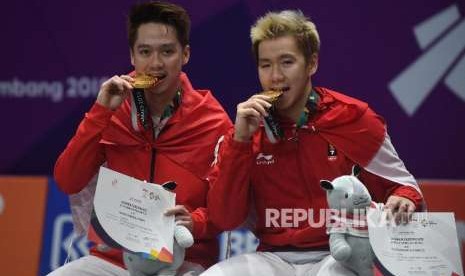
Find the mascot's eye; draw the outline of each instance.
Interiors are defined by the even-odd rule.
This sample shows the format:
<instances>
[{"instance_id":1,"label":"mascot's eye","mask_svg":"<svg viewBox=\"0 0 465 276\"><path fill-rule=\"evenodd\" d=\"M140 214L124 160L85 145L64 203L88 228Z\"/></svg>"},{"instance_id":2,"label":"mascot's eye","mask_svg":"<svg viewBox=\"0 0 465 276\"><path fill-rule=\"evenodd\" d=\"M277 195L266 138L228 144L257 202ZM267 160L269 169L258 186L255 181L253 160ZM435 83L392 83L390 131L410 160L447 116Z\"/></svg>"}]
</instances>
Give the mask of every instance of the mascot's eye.
<instances>
[{"instance_id":1,"label":"mascot's eye","mask_svg":"<svg viewBox=\"0 0 465 276\"><path fill-rule=\"evenodd\" d=\"M348 197L348 193L344 193L346 194L344 195L347 200Z\"/></svg>"}]
</instances>

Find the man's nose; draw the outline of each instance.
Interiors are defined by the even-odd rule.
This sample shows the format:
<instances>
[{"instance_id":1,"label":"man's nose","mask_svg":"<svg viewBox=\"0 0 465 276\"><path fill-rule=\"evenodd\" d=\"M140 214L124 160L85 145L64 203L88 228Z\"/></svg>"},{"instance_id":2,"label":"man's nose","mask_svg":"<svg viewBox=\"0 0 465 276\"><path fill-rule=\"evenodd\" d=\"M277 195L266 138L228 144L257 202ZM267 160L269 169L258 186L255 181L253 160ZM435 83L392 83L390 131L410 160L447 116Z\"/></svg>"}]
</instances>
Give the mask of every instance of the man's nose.
<instances>
[{"instance_id":1,"label":"man's nose","mask_svg":"<svg viewBox=\"0 0 465 276\"><path fill-rule=\"evenodd\" d=\"M271 76L272 82L275 83L281 82L284 78L284 76L280 67L278 66L274 66L272 67Z\"/></svg>"},{"instance_id":2,"label":"man's nose","mask_svg":"<svg viewBox=\"0 0 465 276\"><path fill-rule=\"evenodd\" d=\"M156 53L155 52L152 56L148 65L151 67L149 68L157 69L162 68L164 64L162 59L160 55Z\"/></svg>"}]
</instances>

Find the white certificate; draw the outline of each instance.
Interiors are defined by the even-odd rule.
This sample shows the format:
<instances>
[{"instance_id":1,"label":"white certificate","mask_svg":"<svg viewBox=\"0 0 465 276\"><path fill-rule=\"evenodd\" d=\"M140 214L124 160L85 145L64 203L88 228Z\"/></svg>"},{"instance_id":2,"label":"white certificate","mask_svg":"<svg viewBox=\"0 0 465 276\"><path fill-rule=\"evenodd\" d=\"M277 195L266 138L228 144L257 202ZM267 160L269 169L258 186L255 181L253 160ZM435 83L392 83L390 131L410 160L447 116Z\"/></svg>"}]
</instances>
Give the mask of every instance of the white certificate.
<instances>
[{"instance_id":1,"label":"white certificate","mask_svg":"<svg viewBox=\"0 0 465 276\"><path fill-rule=\"evenodd\" d=\"M413 214L412 221L405 225L386 225L385 214L381 210L370 209L368 216L369 237L371 245L375 254L375 266L380 275L384 275L407 276L411 275L420 276L463 276L463 270L461 265L459 245L457 235L455 221L453 213L437 212L418 212Z\"/></svg>"},{"instance_id":2,"label":"white certificate","mask_svg":"<svg viewBox=\"0 0 465 276\"><path fill-rule=\"evenodd\" d=\"M175 206L175 194L155 184L144 182L101 166L98 178L94 201L94 207L95 215L92 221L92 225L98 237L103 241L111 246L120 246L132 252L139 253L146 258L155 259L166 262L171 262L173 251L174 216L166 216L162 213L168 208ZM91 240L95 240L88 234Z\"/></svg>"}]
</instances>

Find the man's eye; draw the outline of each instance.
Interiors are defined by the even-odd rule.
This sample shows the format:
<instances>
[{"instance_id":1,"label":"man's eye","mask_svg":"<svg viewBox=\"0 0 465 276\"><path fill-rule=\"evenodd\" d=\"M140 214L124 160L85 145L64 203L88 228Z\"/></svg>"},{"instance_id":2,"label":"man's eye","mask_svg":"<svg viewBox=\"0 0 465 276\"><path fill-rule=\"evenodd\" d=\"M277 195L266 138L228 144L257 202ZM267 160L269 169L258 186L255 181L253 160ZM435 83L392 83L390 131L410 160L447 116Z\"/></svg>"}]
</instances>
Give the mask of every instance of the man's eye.
<instances>
[{"instance_id":1,"label":"man's eye","mask_svg":"<svg viewBox=\"0 0 465 276\"><path fill-rule=\"evenodd\" d=\"M259 67L263 69L263 68L267 68L271 66L268 64L260 64Z\"/></svg>"},{"instance_id":2,"label":"man's eye","mask_svg":"<svg viewBox=\"0 0 465 276\"><path fill-rule=\"evenodd\" d=\"M282 64L286 65L290 65L294 63L293 60L285 60L281 62L283 63Z\"/></svg>"},{"instance_id":3,"label":"man's eye","mask_svg":"<svg viewBox=\"0 0 465 276\"><path fill-rule=\"evenodd\" d=\"M140 50L139 53L144 56L146 56L150 54L150 51L148 50Z\"/></svg>"},{"instance_id":4,"label":"man's eye","mask_svg":"<svg viewBox=\"0 0 465 276\"><path fill-rule=\"evenodd\" d=\"M163 53L162 51L163 55L170 55L174 53L174 50L170 49L166 49L168 50L164 50Z\"/></svg>"}]
</instances>

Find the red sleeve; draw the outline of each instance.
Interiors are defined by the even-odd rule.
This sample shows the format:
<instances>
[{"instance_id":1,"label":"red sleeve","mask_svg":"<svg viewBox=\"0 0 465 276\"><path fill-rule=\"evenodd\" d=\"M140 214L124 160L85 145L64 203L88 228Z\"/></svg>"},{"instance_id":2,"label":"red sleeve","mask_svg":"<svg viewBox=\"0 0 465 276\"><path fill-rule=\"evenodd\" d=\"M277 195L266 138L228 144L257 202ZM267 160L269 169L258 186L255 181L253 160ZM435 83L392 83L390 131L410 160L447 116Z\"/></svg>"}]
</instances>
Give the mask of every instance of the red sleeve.
<instances>
[{"instance_id":1,"label":"red sleeve","mask_svg":"<svg viewBox=\"0 0 465 276\"><path fill-rule=\"evenodd\" d=\"M414 188L410 186L400 184L396 182L391 181L369 172L365 170L362 170L359 179L366 185L372 196L372 200L376 202L381 202L385 203L390 195L394 195L406 198L412 201L415 205L417 210L423 210L423 198L421 194Z\"/></svg>"},{"instance_id":2,"label":"red sleeve","mask_svg":"<svg viewBox=\"0 0 465 276\"><path fill-rule=\"evenodd\" d=\"M421 211L425 209L424 200L421 194L414 188L410 186L402 185L400 185L394 189L390 195L394 195L409 199L410 200L415 203L416 209L416 210Z\"/></svg>"},{"instance_id":3,"label":"red sleeve","mask_svg":"<svg viewBox=\"0 0 465 276\"><path fill-rule=\"evenodd\" d=\"M209 177L211 187L208 196L207 204L210 218L215 226L222 230L230 230L236 228L246 220L249 209L249 196L252 154L252 142L239 142L232 139L233 132L231 131L226 137L219 149L215 167Z\"/></svg>"},{"instance_id":4,"label":"red sleeve","mask_svg":"<svg viewBox=\"0 0 465 276\"><path fill-rule=\"evenodd\" d=\"M70 141L65 149L59 157L55 165L54 174L55 180L62 191L68 194L77 193L83 189L97 172L99 167L104 163L105 159L103 146L99 142L101 138L102 131L107 127L114 112L97 103L95 103L80 124L75 135Z\"/></svg>"},{"instance_id":5,"label":"red sleeve","mask_svg":"<svg viewBox=\"0 0 465 276\"><path fill-rule=\"evenodd\" d=\"M210 239L216 237L221 231L213 224L209 218L209 214L207 208L198 208L191 213L193 221L193 235L195 239Z\"/></svg>"}]
</instances>

